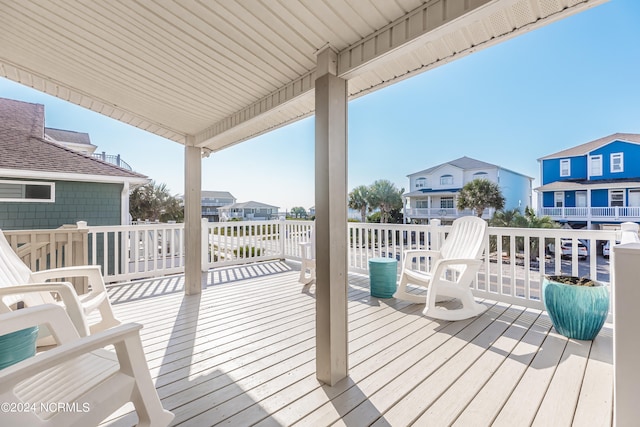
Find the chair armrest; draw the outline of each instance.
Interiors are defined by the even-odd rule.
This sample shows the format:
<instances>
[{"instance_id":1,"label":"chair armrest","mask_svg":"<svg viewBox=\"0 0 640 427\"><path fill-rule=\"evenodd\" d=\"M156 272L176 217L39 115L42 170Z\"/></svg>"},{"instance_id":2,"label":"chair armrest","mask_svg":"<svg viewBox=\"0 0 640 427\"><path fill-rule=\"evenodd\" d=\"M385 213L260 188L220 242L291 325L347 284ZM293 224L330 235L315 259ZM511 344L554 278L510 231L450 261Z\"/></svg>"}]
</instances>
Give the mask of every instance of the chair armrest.
<instances>
[{"instance_id":1,"label":"chair armrest","mask_svg":"<svg viewBox=\"0 0 640 427\"><path fill-rule=\"evenodd\" d=\"M441 259L436 262L433 268L433 278L441 278L442 276L449 267L456 265L463 265L469 267L475 267L479 268L483 261L478 259L461 258L463 259ZM461 280L462 275L455 280L457 281ZM465 275L467 271L465 268Z\"/></svg>"},{"instance_id":2,"label":"chair armrest","mask_svg":"<svg viewBox=\"0 0 640 427\"><path fill-rule=\"evenodd\" d=\"M63 344L77 340L80 338L76 329L71 320L63 308L57 305L51 304L44 304L33 307L29 307L7 313L0 314L0 335L4 335L16 331L35 326L46 325L59 344Z\"/></svg>"},{"instance_id":3,"label":"chair armrest","mask_svg":"<svg viewBox=\"0 0 640 427\"><path fill-rule=\"evenodd\" d=\"M417 257L421 257L430 258L434 261L438 260L441 255L439 251L430 250L426 249L410 249L404 251L403 265L403 269L408 268L412 268L410 263L413 258Z\"/></svg>"},{"instance_id":4,"label":"chair armrest","mask_svg":"<svg viewBox=\"0 0 640 427\"><path fill-rule=\"evenodd\" d=\"M101 271L101 267L97 265L92 265L90 266L75 266L58 268L34 272L30 275L34 281L43 282L53 279L76 277L85 277L89 279L90 290L89 294L94 294L106 292L104 281Z\"/></svg>"},{"instance_id":5,"label":"chair armrest","mask_svg":"<svg viewBox=\"0 0 640 427\"><path fill-rule=\"evenodd\" d=\"M0 371L0 394L4 393L12 389L16 384L37 374L45 370L58 365L71 359L101 348L111 345L116 345L116 351L118 354L118 344L131 337L136 337L139 341L139 331L143 326L139 324L131 323L122 325L85 337L64 344L8 367Z\"/></svg>"},{"instance_id":6,"label":"chair armrest","mask_svg":"<svg viewBox=\"0 0 640 427\"><path fill-rule=\"evenodd\" d=\"M68 282L46 282L44 283L35 283L5 287L0 289L0 301L5 296L30 293L51 292L55 292L59 294L66 309L67 316L71 319L81 337L89 334L89 330L85 319L84 312L77 294L72 285ZM6 311L7 307L1 307ZM5 303L0 303L1 306Z\"/></svg>"}]
</instances>

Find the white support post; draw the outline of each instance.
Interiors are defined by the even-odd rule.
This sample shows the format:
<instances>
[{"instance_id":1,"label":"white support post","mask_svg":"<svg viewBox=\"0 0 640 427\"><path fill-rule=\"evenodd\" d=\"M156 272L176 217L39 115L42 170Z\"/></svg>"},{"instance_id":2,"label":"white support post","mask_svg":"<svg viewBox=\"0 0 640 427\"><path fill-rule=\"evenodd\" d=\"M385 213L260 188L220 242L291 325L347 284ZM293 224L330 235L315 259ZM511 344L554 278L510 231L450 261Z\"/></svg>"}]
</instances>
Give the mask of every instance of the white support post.
<instances>
[{"instance_id":1,"label":"white support post","mask_svg":"<svg viewBox=\"0 0 640 427\"><path fill-rule=\"evenodd\" d=\"M130 201L129 196L130 186L128 182L124 182L121 194L121 225L130 225L130 218L129 220L130 215L129 211L130 205Z\"/></svg>"},{"instance_id":2,"label":"white support post","mask_svg":"<svg viewBox=\"0 0 640 427\"><path fill-rule=\"evenodd\" d=\"M640 350L640 342L638 338L638 326L640 322L640 313L637 308L640 300L640 286L638 286L638 277L640 277L640 243L626 243L612 246L613 258L613 271L612 290L613 296L614 340L614 425L619 427L628 426L636 426L640 417L640 407L637 402L640 394L640 371L637 367L638 354ZM635 238L637 240L637 228Z\"/></svg>"},{"instance_id":3,"label":"white support post","mask_svg":"<svg viewBox=\"0 0 640 427\"><path fill-rule=\"evenodd\" d=\"M316 248L316 375L319 381L332 386L348 375L347 300L347 115L347 81L336 76L337 62L337 54L328 46L317 55L317 78L315 84L315 164Z\"/></svg>"},{"instance_id":4,"label":"white support post","mask_svg":"<svg viewBox=\"0 0 640 427\"><path fill-rule=\"evenodd\" d=\"M207 218L201 218L201 243L202 247L201 254L202 259L201 262L201 271L207 271L209 263L209 233L208 222L209 222Z\"/></svg>"},{"instance_id":5,"label":"white support post","mask_svg":"<svg viewBox=\"0 0 640 427\"><path fill-rule=\"evenodd\" d=\"M187 136L185 147L185 191L184 195L185 221L185 295L200 294L203 286L203 278L201 260L202 245L201 224L201 148L195 145L195 138L192 136Z\"/></svg>"},{"instance_id":6,"label":"white support post","mask_svg":"<svg viewBox=\"0 0 640 427\"><path fill-rule=\"evenodd\" d=\"M283 261L286 257L286 252L285 254L286 246L287 233L286 226L286 217L282 217L279 221L278 228L278 233L280 244L280 250L281 258ZM272 229L272 234L274 231Z\"/></svg>"}]
</instances>

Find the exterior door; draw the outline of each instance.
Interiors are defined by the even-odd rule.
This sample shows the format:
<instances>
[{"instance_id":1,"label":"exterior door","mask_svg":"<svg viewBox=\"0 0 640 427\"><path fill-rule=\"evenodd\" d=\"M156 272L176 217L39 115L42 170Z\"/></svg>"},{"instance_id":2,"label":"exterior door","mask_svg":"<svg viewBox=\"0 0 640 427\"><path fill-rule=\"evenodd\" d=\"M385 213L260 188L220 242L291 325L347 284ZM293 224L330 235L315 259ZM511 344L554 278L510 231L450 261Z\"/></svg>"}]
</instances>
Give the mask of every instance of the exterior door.
<instances>
[{"instance_id":1,"label":"exterior door","mask_svg":"<svg viewBox=\"0 0 640 427\"><path fill-rule=\"evenodd\" d=\"M640 189L631 189L630 191L629 189L628 200L628 206L633 207L640 207Z\"/></svg>"}]
</instances>

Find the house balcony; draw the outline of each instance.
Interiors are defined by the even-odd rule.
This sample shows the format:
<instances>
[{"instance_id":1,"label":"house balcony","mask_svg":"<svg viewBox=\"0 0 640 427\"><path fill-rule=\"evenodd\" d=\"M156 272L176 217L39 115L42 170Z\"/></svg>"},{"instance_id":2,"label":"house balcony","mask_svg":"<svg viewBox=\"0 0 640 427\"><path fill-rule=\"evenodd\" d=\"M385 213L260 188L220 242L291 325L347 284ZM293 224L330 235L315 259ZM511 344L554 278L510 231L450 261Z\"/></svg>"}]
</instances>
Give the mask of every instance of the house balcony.
<instances>
[{"instance_id":1,"label":"house balcony","mask_svg":"<svg viewBox=\"0 0 640 427\"><path fill-rule=\"evenodd\" d=\"M550 216L553 220L582 221L594 221L601 222L605 221L618 222L640 222L640 207L549 207L542 207L537 214L540 216Z\"/></svg>"},{"instance_id":2,"label":"house balcony","mask_svg":"<svg viewBox=\"0 0 640 427\"><path fill-rule=\"evenodd\" d=\"M451 220L465 216L474 216L476 215L475 211L470 209L460 210L453 208L407 208L405 216L410 219L432 219ZM482 219L489 219L493 216L495 209L491 208L488 208L483 211Z\"/></svg>"},{"instance_id":3,"label":"house balcony","mask_svg":"<svg viewBox=\"0 0 640 427\"><path fill-rule=\"evenodd\" d=\"M88 262L101 264L116 317L123 321L143 323L141 336L150 371L164 407L177 415L173 425L197 426L206 425L448 425L532 425L613 425L613 324L607 323L594 341L575 341L555 333L541 300L541 278L546 274L588 275L610 285L615 257L607 260L595 252L596 241L620 239L615 231L595 230L523 229L490 227L485 259L472 287L475 297L489 309L479 317L455 322L433 320L422 315L423 305L369 296L368 260L372 257L403 257L404 249L438 247L449 227L441 226L348 223L348 301L349 377L332 387L321 385L315 377L315 285L299 285L300 242L308 241L313 221L261 221L249 223L202 223L205 287L200 295L184 295L184 224L158 224L33 231L12 231L5 234L31 267L47 263ZM590 243L587 261L574 256L563 259L559 251L552 257L545 255L546 243L577 238ZM137 421L128 406L104 421L103 426L131 426ZM81 258L76 260L54 256L61 247ZM55 235L55 243L48 246L45 240ZM455 301L444 305L454 309Z\"/></svg>"}]
</instances>

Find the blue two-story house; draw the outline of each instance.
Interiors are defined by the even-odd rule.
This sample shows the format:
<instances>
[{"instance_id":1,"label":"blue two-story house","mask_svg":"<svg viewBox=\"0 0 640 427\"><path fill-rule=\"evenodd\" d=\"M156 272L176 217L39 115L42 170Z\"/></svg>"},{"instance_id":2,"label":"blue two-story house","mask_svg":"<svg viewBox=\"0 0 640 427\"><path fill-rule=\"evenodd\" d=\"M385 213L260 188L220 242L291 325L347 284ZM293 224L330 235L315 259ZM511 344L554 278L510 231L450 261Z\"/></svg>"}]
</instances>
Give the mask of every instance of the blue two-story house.
<instances>
[{"instance_id":1,"label":"blue two-story house","mask_svg":"<svg viewBox=\"0 0 640 427\"><path fill-rule=\"evenodd\" d=\"M601 228L601 224L616 224L627 221L640 222L640 134L629 134L617 133L581 145L546 156L539 159L541 179L541 186L535 189L538 193L539 215L547 215L558 221L565 221L574 227Z\"/></svg>"}]
</instances>

